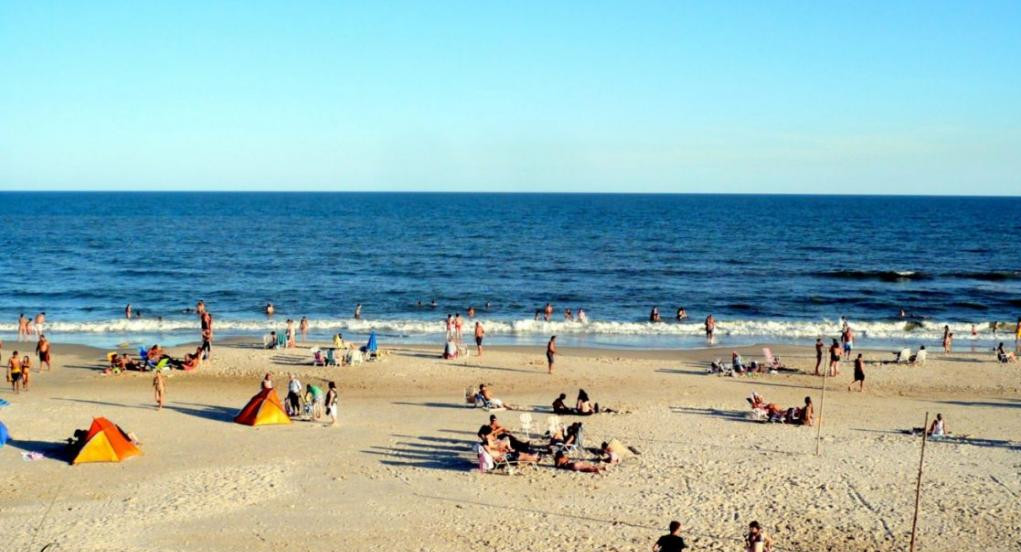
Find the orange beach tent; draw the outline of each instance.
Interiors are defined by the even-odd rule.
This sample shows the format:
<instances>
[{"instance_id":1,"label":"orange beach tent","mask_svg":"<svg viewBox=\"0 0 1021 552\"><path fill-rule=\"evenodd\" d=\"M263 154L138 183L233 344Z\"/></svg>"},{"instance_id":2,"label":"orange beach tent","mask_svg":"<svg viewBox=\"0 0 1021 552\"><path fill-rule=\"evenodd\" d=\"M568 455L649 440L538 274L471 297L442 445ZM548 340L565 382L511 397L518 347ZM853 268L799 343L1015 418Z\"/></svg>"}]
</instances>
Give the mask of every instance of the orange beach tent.
<instances>
[{"instance_id":1,"label":"orange beach tent","mask_svg":"<svg viewBox=\"0 0 1021 552\"><path fill-rule=\"evenodd\" d=\"M142 453L126 436L119 427L103 417L94 418L83 444L71 464L95 462L119 462L125 459Z\"/></svg>"},{"instance_id":2,"label":"orange beach tent","mask_svg":"<svg viewBox=\"0 0 1021 552\"><path fill-rule=\"evenodd\" d=\"M291 421L273 388L261 390L258 394L253 397L234 419L236 423L252 426L278 424L290 424Z\"/></svg>"}]
</instances>

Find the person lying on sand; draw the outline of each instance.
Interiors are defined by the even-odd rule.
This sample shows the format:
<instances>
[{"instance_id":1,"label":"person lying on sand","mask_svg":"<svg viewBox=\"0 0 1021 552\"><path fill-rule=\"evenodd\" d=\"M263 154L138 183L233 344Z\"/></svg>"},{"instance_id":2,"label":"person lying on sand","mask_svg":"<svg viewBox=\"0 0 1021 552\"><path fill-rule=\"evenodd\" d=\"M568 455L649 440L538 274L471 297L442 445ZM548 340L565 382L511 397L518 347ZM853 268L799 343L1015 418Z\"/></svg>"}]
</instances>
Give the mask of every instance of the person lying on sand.
<instances>
[{"instance_id":1,"label":"person lying on sand","mask_svg":"<svg viewBox=\"0 0 1021 552\"><path fill-rule=\"evenodd\" d=\"M583 461L572 461L562 452L557 452L554 457L554 467L570 471L588 473L600 473L607 469L603 466Z\"/></svg>"},{"instance_id":2,"label":"person lying on sand","mask_svg":"<svg viewBox=\"0 0 1021 552\"><path fill-rule=\"evenodd\" d=\"M783 421L784 411L777 404L767 402L762 396L754 391L751 396L746 399L751 406L752 410L760 412L764 415L767 421L774 422L779 422Z\"/></svg>"},{"instance_id":3,"label":"person lying on sand","mask_svg":"<svg viewBox=\"0 0 1021 552\"><path fill-rule=\"evenodd\" d=\"M631 458L638 453L637 449L625 445L617 439L611 439L610 441L601 443L599 454L600 459L607 464L614 465L621 463L624 459Z\"/></svg>"}]
</instances>

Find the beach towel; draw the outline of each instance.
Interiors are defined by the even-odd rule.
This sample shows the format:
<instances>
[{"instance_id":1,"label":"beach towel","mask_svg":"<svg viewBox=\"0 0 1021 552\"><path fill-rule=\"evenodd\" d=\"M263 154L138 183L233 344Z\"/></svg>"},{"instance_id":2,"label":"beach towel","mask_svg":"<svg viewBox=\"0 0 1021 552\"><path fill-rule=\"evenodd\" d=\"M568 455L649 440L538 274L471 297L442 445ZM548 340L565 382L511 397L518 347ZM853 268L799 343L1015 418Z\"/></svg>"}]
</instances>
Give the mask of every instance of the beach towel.
<instances>
[{"instance_id":1,"label":"beach towel","mask_svg":"<svg viewBox=\"0 0 1021 552\"><path fill-rule=\"evenodd\" d=\"M4 407L9 406L10 403L6 400L2 399L0 399L0 408Z\"/></svg>"}]
</instances>

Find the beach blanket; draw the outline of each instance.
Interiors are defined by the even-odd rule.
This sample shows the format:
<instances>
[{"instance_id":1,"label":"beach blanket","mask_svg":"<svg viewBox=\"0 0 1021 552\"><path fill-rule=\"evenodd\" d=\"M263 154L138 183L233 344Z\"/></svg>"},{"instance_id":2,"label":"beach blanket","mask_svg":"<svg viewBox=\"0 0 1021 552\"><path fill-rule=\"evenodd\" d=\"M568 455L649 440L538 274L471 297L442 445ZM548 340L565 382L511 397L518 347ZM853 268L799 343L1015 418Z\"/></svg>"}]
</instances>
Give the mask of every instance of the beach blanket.
<instances>
[{"instance_id":1,"label":"beach blanket","mask_svg":"<svg viewBox=\"0 0 1021 552\"><path fill-rule=\"evenodd\" d=\"M4 407L9 406L10 402L4 399L0 399L0 408Z\"/></svg>"}]
</instances>

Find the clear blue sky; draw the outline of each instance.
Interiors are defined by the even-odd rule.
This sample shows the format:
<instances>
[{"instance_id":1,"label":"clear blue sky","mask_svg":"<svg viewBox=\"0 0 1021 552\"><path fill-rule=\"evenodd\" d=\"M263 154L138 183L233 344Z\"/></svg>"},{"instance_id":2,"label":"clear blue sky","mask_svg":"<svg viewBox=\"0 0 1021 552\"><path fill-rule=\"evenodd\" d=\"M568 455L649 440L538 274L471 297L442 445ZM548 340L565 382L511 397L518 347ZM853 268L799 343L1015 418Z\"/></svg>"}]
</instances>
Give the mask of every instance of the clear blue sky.
<instances>
[{"instance_id":1,"label":"clear blue sky","mask_svg":"<svg viewBox=\"0 0 1021 552\"><path fill-rule=\"evenodd\" d=\"M148 3L5 1L0 2L0 189L407 190L884 193L1021 194L1021 1L1001 2L605 2L178 2Z\"/></svg>"}]
</instances>

